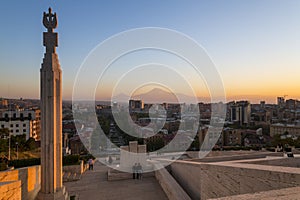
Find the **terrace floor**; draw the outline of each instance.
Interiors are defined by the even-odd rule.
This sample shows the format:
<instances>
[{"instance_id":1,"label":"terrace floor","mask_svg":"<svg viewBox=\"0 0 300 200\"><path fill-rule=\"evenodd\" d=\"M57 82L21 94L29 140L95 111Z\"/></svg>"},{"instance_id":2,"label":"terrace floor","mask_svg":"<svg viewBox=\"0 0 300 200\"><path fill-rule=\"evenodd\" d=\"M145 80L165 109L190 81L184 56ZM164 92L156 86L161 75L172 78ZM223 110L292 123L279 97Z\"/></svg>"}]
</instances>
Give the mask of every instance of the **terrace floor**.
<instances>
[{"instance_id":1,"label":"terrace floor","mask_svg":"<svg viewBox=\"0 0 300 200\"><path fill-rule=\"evenodd\" d=\"M88 200L102 199L113 200L125 199L140 200L140 199L147 200L164 200L168 199L164 192L155 178L156 177L146 177L141 180L127 179L129 180L107 181L107 175L108 167L96 161L93 171L86 171L82 176L80 180L72 182L65 182L64 184L70 196L75 195L77 196L77 199Z\"/></svg>"}]
</instances>

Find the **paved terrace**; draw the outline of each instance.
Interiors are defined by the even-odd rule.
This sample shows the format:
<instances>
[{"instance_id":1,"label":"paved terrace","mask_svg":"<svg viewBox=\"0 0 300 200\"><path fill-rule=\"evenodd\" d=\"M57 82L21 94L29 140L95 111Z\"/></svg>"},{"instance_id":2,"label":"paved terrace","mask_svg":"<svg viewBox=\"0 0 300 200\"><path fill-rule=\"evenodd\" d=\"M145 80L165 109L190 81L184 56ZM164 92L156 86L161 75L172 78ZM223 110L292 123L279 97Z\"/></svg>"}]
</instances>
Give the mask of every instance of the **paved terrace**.
<instances>
[{"instance_id":1,"label":"paved terrace","mask_svg":"<svg viewBox=\"0 0 300 200\"><path fill-rule=\"evenodd\" d=\"M156 177L146 177L141 180L133 180L135 179L112 181L107 181L107 173L108 167L98 162L95 163L93 171L87 171L84 173L79 181L69 182L64 183L70 195L71 196L76 194L79 200L95 200L99 199L112 200L126 199L135 200L141 200L139 199L148 200L166 200L168 199L164 192L155 178Z\"/></svg>"}]
</instances>

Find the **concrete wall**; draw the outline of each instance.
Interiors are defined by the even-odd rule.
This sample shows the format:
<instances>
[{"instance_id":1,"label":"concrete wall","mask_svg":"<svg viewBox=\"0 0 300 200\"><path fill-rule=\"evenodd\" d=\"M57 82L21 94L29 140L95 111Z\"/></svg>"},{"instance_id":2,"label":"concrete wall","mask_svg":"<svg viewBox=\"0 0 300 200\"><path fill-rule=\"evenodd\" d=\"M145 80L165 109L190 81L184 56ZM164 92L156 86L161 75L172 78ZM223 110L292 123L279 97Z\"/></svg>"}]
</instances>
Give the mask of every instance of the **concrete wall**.
<instances>
[{"instance_id":1,"label":"concrete wall","mask_svg":"<svg viewBox=\"0 0 300 200\"><path fill-rule=\"evenodd\" d=\"M13 182L15 183L13 187L17 187L16 186L15 184L19 184L17 183L20 182L19 188L21 192L21 195L22 199L30 200L35 198L37 194L40 189L41 174L40 173L40 166L34 166L30 167L22 168L16 170L6 171L0 172L0 182ZM1 192L3 188L4 191L6 186L7 188L7 184L2 184L1 186L0 184L0 188Z\"/></svg>"},{"instance_id":2,"label":"concrete wall","mask_svg":"<svg viewBox=\"0 0 300 200\"><path fill-rule=\"evenodd\" d=\"M256 161L248 162L251 164L270 165L273 166L280 166L289 167L300 168L300 158L298 157L294 157L296 158L282 158L266 160Z\"/></svg>"},{"instance_id":3,"label":"concrete wall","mask_svg":"<svg viewBox=\"0 0 300 200\"><path fill-rule=\"evenodd\" d=\"M120 147L121 151L120 150L121 155L120 156L120 170L123 171L131 172L132 171L132 167L136 164L134 163L140 163L140 164L144 170L147 166L146 155L146 145L138 145L138 142L136 141L130 141L129 144L129 146L122 146Z\"/></svg>"},{"instance_id":4,"label":"concrete wall","mask_svg":"<svg viewBox=\"0 0 300 200\"><path fill-rule=\"evenodd\" d=\"M299 199L300 195L300 187L291 187L293 188L288 188L277 190L275 190L260 192L252 194L248 194L238 195L228 197L214 198L214 200L254 200L263 199L268 200L275 199L294 200L295 200Z\"/></svg>"},{"instance_id":5,"label":"concrete wall","mask_svg":"<svg viewBox=\"0 0 300 200\"><path fill-rule=\"evenodd\" d=\"M249 164L224 162L225 163L196 163L184 161L177 161L171 164L172 175L185 190L192 199L205 199L222 197L234 195L258 192L292 187L300 185L300 169L290 168L286 167L286 168L274 166L266 166Z\"/></svg>"},{"instance_id":6,"label":"concrete wall","mask_svg":"<svg viewBox=\"0 0 300 200\"><path fill-rule=\"evenodd\" d=\"M199 152L193 153L188 153L188 154L191 158L192 156L195 157L196 159L192 159L191 161L200 162L222 162L227 161L238 160L253 159L264 158L267 156L274 156L278 157L279 156L283 156L283 153L281 152L258 152L252 151L254 152L248 151L243 151L239 152L235 151L211 151L205 158L199 159L196 158L196 157L198 153Z\"/></svg>"},{"instance_id":7,"label":"concrete wall","mask_svg":"<svg viewBox=\"0 0 300 200\"><path fill-rule=\"evenodd\" d=\"M79 165L75 165L63 166L63 172L68 173L68 172L73 173L80 174L84 173L87 169L88 168L88 164L84 164L84 163L82 160Z\"/></svg>"},{"instance_id":8,"label":"concrete wall","mask_svg":"<svg viewBox=\"0 0 300 200\"><path fill-rule=\"evenodd\" d=\"M191 199L188 195L181 187L176 181L169 173L165 168L156 166L155 165L156 169L160 168L160 169L155 171L155 176L161 186L168 198L168 199L177 200L189 200Z\"/></svg>"},{"instance_id":9,"label":"concrete wall","mask_svg":"<svg viewBox=\"0 0 300 200\"><path fill-rule=\"evenodd\" d=\"M12 181L8 182L0 182L0 199L3 200L21 200L21 181Z\"/></svg>"},{"instance_id":10,"label":"concrete wall","mask_svg":"<svg viewBox=\"0 0 300 200\"><path fill-rule=\"evenodd\" d=\"M201 169L199 164L192 164L194 163L189 164L185 164L181 162L175 161L177 162L172 163L170 167L170 172L175 179L189 195L192 199L200 199L201 183Z\"/></svg>"}]
</instances>

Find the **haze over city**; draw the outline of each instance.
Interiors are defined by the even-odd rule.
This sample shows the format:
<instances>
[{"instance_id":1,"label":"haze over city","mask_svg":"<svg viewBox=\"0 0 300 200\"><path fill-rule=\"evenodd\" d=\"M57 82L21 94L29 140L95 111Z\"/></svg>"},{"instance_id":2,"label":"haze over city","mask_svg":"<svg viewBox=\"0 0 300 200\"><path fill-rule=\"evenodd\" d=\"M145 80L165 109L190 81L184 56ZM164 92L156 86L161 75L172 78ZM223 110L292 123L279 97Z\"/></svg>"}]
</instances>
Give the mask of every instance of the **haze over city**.
<instances>
[{"instance_id":1,"label":"haze over city","mask_svg":"<svg viewBox=\"0 0 300 200\"><path fill-rule=\"evenodd\" d=\"M0 13L0 21L3 26L0 39L0 64L1 68L0 91L0 96L8 98L39 98L39 70L43 55L42 38L41 11L50 6L59 14L60 20L57 30L60 34L58 51L63 72L63 99L72 99L73 85L77 71L84 60L93 48L106 39L120 32L135 28L148 27L161 27L176 30L192 38L204 48L215 64L223 80L228 101L233 100L247 99L254 103L264 99L267 103L274 103L277 96L288 95L288 98L300 98L299 88L300 56L300 40L299 1L243 1L231 0L229 1L191 1L187 2L179 1L142 1L121 1L107 2L91 1L87 2L75 1L31 1L9 1L1 2ZM152 59L161 58L177 69L185 66L168 55L156 54L150 51L140 53L141 59ZM112 80L116 72L122 67L127 67L121 64L111 68L111 72L106 76L107 80ZM109 81L106 88L102 88L103 92L96 99L107 99L110 95ZM204 90L196 95L206 97L208 93L204 83L197 83L193 86ZM179 93L192 96L178 85L177 89ZM130 60L126 64L130 66ZM186 73L190 73L188 67ZM147 92L154 88L148 88Z\"/></svg>"}]
</instances>

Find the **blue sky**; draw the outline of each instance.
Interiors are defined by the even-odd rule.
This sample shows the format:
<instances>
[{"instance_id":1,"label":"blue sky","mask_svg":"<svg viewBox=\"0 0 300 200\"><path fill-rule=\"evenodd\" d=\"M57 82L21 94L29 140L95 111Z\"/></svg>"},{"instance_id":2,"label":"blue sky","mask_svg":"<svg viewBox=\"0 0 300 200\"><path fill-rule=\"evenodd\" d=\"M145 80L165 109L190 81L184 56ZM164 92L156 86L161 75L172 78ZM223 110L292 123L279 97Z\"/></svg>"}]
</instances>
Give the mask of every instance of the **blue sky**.
<instances>
[{"instance_id":1,"label":"blue sky","mask_svg":"<svg viewBox=\"0 0 300 200\"><path fill-rule=\"evenodd\" d=\"M107 38L122 31L134 28L145 27L160 27L173 29L181 32L193 38L204 47L216 65L223 79L228 98L251 98L256 101L260 98L270 101L274 101L276 96L287 94L291 98L300 98L299 82L300 66L300 1L258 0L241 1L237 0L217 1L180 1L172 0L160 1L156 0L150 1L143 0L127 1L81 1L77 0L51 1L12 1L0 1L0 23L2 24L0 32L0 65L1 69L0 84L0 96L9 97L39 98L39 71L44 51L42 44L42 32L46 30L41 23L43 11L47 11L50 5L58 15L59 25L56 30L59 34L59 46L57 50L63 71L64 91L64 99L70 99L74 80L76 73L84 59L93 48Z\"/></svg>"}]
</instances>

